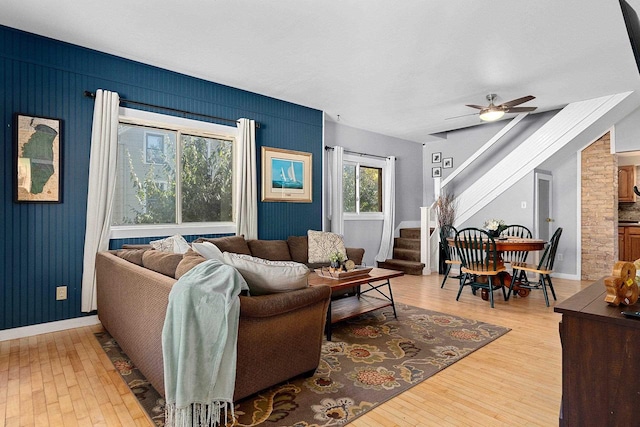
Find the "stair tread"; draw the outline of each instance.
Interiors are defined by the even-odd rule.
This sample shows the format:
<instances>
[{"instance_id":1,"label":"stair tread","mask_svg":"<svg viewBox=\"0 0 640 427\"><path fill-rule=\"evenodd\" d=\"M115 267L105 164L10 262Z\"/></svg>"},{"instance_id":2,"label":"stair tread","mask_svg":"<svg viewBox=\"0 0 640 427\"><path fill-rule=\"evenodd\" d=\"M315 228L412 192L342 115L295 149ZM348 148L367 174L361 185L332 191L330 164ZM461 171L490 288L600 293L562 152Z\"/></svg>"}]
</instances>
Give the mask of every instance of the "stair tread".
<instances>
[{"instance_id":1,"label":"stair tread","mask_svg":"<svg viewBox=\"0 0 640 427\"><path fill-rule=\"evenodd\" d=\"M390 264L395 264L409 266L419 266L424 267L424 264L418 261L414 261L398 259L392 258L393 259L388 259L383 262Z\"/></svg>"},{"instance_id":2,"label":"stair tread","mask_svg":"<svg viewBox=\"0 0 640 427\"><path fill-rule=\"evenodd\" d=\"M420 261L421 255L420 250L411 249L405 248L401 248L395 247L393 250L393 259Z\"/></svg>"}]
</instances>

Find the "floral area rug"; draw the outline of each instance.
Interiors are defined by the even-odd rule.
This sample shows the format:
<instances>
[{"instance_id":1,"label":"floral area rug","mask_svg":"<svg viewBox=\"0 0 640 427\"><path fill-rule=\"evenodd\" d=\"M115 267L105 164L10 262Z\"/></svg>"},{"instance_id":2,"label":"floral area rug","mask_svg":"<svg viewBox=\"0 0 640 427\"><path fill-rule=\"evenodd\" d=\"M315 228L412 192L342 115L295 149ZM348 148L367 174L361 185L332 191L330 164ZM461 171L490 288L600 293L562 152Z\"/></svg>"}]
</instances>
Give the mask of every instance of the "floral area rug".
<instances>
[{"instance_id":1,"label":"floral area rug","mask_svg":"<svg viewBox=\"0 0 640 427\"><path fill-rule=\"evenodd\" d=\"M334 325L331 342L324 341L320 363L313 378L298 377L236 403L235 419L226 424L241 427L260 426L319 427L344 425L378 405L405 391L508 332L507 328L396 303L398 319L394 318L391 308L381 309ZM159 426L164 425L164 401L137 370L107 332L96 334L105 351L153 421Z\"/></svg>"}]
</instances>

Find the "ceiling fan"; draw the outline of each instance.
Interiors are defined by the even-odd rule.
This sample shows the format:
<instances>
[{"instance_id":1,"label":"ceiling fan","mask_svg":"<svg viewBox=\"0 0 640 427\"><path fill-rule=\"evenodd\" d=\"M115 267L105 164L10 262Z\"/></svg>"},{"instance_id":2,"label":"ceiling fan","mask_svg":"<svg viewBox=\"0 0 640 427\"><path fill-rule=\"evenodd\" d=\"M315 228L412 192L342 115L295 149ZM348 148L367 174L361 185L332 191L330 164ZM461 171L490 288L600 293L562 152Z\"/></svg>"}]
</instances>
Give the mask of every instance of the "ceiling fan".
<instances>
[{"instance_id":1,"label":"ceiling fan","mask_svg":"<svg viewBox=\"0 0 640 427\"><path fill-rule=\"evenodd\" d=\"M486 97L490 104L485 107L479 105L467 104L467 107L476 108L480 111L480 119L489 122L500 119L507 113L526 113L534 110L538 107L516 107L516 105L523 104L537 97L529 95L521 98L511 100L498 105L494 105L493 101L495 101L497 97L496 93L491 93Z\"/></svg>"},{"instance_id":2,"label":"ceiling fan","mask_svg":"<svg viewBox=\"0 0 640 427\"><path fill-rule=\"evenodd\" d=\"M485 98L489 101L489 105L483 106L471 104L467 104L466 106L480 110L479 115L480 119L484 121L494 121L503 117L505 113L515 113L530 112L536 110L537 107L516 107L519 105L534 99L536 98L531 95L519 98L497 105L493 104L497 97L497 94L488 94Z\"/></svg>"}]
</instances>

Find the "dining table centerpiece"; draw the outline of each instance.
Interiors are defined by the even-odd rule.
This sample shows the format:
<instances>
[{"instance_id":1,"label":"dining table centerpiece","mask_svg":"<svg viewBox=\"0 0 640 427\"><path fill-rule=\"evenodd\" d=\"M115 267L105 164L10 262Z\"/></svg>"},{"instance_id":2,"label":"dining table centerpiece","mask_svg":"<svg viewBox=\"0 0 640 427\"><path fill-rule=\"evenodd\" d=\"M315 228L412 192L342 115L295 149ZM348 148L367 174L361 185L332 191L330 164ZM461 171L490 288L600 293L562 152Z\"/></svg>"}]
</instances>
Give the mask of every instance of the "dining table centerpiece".
<instances>
[{"instance_id":1,"label":"dining table centerpiece","mask_svg":"<svg viewBox=\"0 0 640 427\"><path fill-rule=\"evenodd\" d=\"M501 219L489 219L484 222L484 228L488 233L492 237L496 238L500 236L501 232L507 227L506 223Z\"/></svg>"}]
</instances>

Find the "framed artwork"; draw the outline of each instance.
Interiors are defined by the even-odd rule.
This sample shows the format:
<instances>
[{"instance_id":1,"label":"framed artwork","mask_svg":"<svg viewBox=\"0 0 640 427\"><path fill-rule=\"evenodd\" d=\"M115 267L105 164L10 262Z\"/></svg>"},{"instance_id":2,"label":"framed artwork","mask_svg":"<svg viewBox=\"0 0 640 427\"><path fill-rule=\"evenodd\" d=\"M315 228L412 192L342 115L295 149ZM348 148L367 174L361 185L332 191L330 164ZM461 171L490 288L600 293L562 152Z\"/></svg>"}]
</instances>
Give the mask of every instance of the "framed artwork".
<instances>
[{"instance_id":1,"label":"framed artwork","mask_svg":"<svg viewBox=\"0 0 640 427\"><path fill-rule=\"evenodd\" d=\"M62 175L61 142L62 120L53 118L39 117L16 113L14 119L14 201L21 203L25 202L62 203Z\"/></svg>"},{"instance_id":2,"label":"framed artwork","mask_svg":"<svg viewBox=\"0 0 640 427\"><path fill-rule=\"evenodd\" d=\"M443 169L446 168L452 168L453 166L453 158L451 157L449 158L444 158L443 161Z\"/></svg>"},{"instance_id":3,"label":"framed artwork","mask_svg":"<svg viewBox=\"0 0 640 427\"><path fill-rule=\"evenodd\" d=\"M310 153L267 147L262 146L262 201L312 202L312 154Z\"/></svg>"},{"instance_id":4,"label":"framed artwork","mask_svg":"<svg viewBox=\"0 0 640 427\"><path fill-rule=\"evenodd\" d=\"M432 177L435 178L441 177L441 167L433 167L432 170Z\"/></svg>"},{"instance_id":5,"label":"framed artwork","mask_svg":"<svg viewBox=\"0 0 640 427\"><path fill-rule=\"evenodd\" d=\"M439 152L434 152L436 153L432 153L432 163L440 163L441 161L441 153Z\"/></svg>"}]
</instances>

